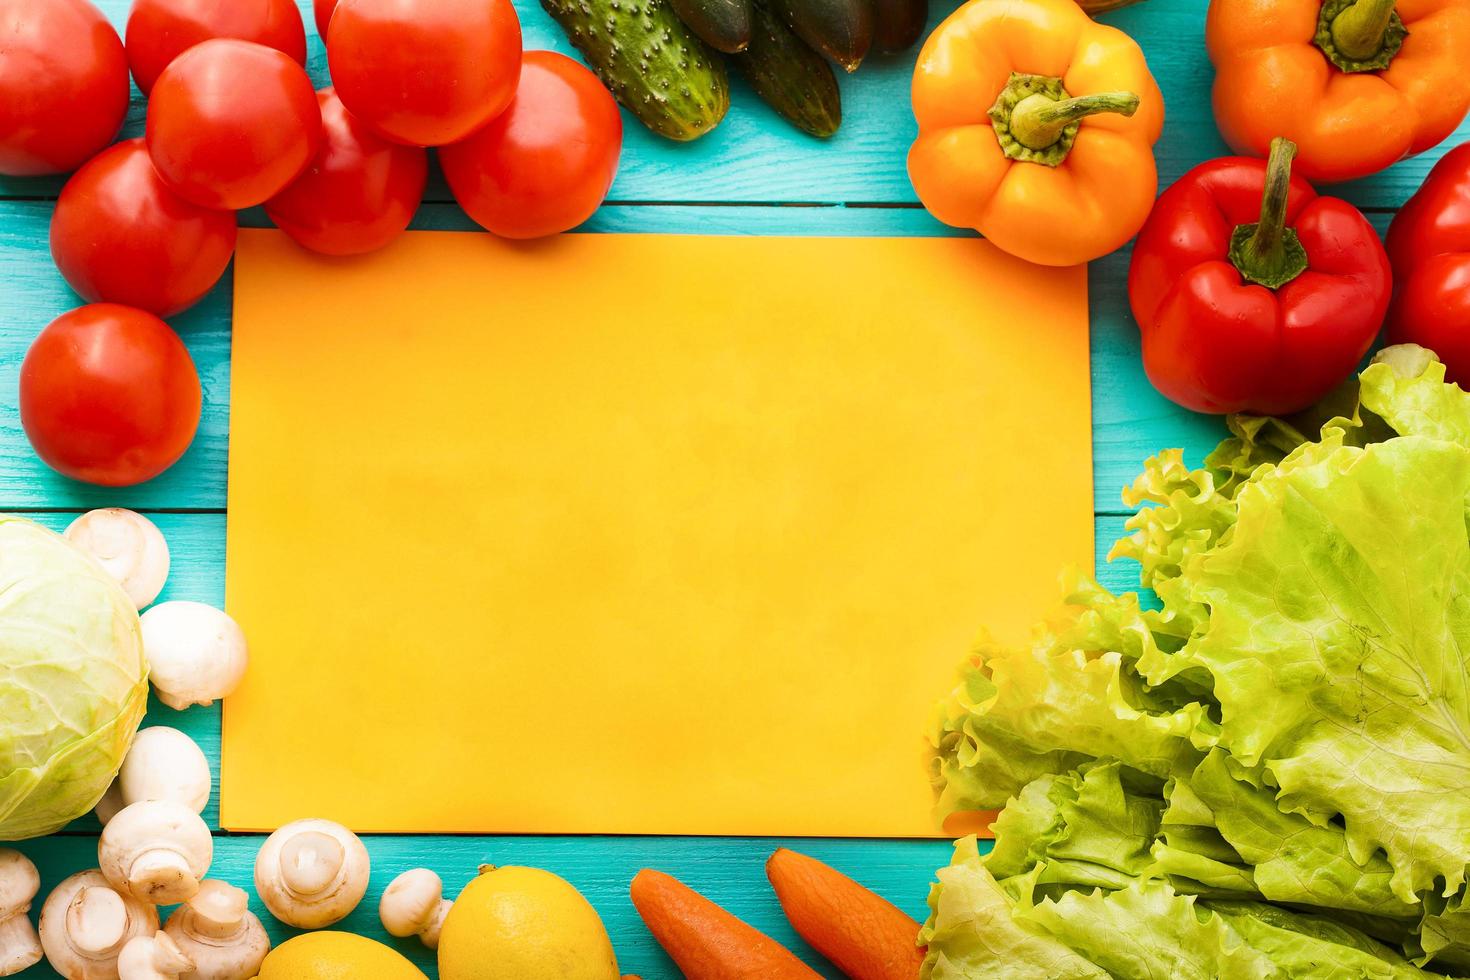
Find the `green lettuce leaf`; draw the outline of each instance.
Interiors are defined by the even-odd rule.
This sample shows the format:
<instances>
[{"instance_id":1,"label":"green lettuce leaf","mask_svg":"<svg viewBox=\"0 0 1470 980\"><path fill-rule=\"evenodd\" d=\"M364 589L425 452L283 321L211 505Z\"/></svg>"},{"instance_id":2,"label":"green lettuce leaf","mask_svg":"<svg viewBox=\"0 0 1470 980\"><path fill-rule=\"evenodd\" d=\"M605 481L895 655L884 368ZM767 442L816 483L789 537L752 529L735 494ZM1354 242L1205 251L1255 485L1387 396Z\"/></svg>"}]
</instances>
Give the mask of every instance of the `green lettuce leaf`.
<instances>
[{"instance_id":1,"label":"green lettuce leaf","mask_svg":"<svg viewBox=\"0 0 1470 980\"><path fill-rule=\"evenodd\" d=\"M993 851L983 860L988 870L999 880L1036 871L1035 884L1123 889L1154 863L1149 850L1158 832L1163 799L1125 788L1122 767L1116 762L1088 766L1067 775L1042 777L1023 789L1006 807L992 828L997 839Z\"/></svg>"},{"instance_id":2,"label":"green lettuce leaf","mask_svg":"<svg viewBox=\"0 0 1470 980\"><path fill-rule=\"evenodd\" d=\"M920 933L919 942L928 948L921 972L922 980L1106 980L1109 974L1047 934L1013 917L1013 900L983 866L974 837L958 840L952 864L940 870L929 897L931 915Z\"/></svg>"},{"instance_id":3,"label":"green lettuce leaf","mask_svg":"<svg viewBox=\"0 0 1470 980\"><path fill-rule=\"evenodd\" d=\"M940 792L939 813L999 808L1039 775L1067 772L1094 758L1114 758L1133 768L1162 779L1189 773L1203 755L1194 743L1209 720L1199 702L1177 707L1152 698L1121 653L1059 643L1055 634L1046 633L1028 648L982 647L962 671L960 683L937 712L929 740L934 748L933 775Z\"/></svg>"},{"instance_id":4,"label":"green lettuce leaf","mask_svg":"<svg viewBox=\"0 0 1470 980\"><path fill-rule=\"evenodd\" d=\"M1191 561L1187 575L1190 600L1210 608L1209 625L1170 660L1208 670L1221 711L1220 744L1244 768L1261 766L1281 791L1276 805L1322 822L1324 812L1342 814L1350 858L1363 865L1381 848L1392 866L1391 889L1406 904L1433 888L1452 895L1464 884L1470 825L1470 690L1465 653L1470 646L1470 544L1466 530L1470 449L1417 437L1402 437L1360 449L1326 442L1304 446L1275 469L1260 472L1240 491L1238 519L1227 542Z\"/></svg>"},{"instance_id":5,"label":"green lettuce leaf","mask_svg":"<svg viewBox=\"0 0 1470 980\"><path fill-rule=\"evenodd\" d=\"M1408 962L1402 955L1356 930L1324 918L1296 913L1267 904L1208 902L1208 907L1223 918L1250 945L1264 954L1292 980L1412 980L1431 976Z\"/></svg>"},{"instance_id":6,"label":"green lettuce leaf","mask_svg":"<svg viewBox=\"0 0 1470 980\"><path fill-rule=\"evenodd\" d=\"M1027 907L1023 899L1014 916L1041 927L1113 975L1131 980L1261 980L1290 977L1277 968L1267 956L1246 943L1224 918L1196 904L1195 898L1178 894L1163 880L1142 881L1120 891L1073 892Z\"/></svg>"}]
</instances>

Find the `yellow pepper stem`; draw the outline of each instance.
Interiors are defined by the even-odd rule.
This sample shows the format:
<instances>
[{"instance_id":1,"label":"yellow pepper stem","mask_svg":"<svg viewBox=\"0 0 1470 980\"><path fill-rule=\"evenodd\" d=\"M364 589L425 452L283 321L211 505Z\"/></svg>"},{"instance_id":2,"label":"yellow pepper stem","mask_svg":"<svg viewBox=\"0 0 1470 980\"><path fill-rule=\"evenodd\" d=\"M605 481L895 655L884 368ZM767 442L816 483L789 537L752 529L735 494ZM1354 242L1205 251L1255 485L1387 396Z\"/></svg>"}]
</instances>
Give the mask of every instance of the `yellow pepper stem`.
<instances>
[{"instance_id":1,"label":"yellow pepper stem","mask_svg":"<svg viewBox=\"0 0 1470 980\"><path fill-rule=\"evenodd\" d=\"M1132 116L1140 104L1139 96L1129 92L1113 92L1073 97L1064 89L1060 78L1019 73L1013 73L988 113L1001 149L1009 159L1055 167L1066 160L1084 117L1102 113L1114 113Z\"/></svg>"},{"instance_id":2,"label":"yellow pepper stem","mask_svg":"<svg viewBox=\"0 0 1470 980\"><path fill-rule=\"evenodd\" d=\"M1387 68L1399 51L1408 32L1396 10L1396 0L1323 0L1315 41L1333 65L1345 72L1379 71Z\"/></svg>"},{"instance_id":3,"label":"yellow pepper stem","mask_svg":"<svg viewBox=\"0 0 1470 980\"><path fill-rule=\"evenodd\" d=\"M1232 235L1229 257L1246 281L1274 289L1279 288L1305 272L1309 264L1308 256L1295 230L1286 226L1286 213L1290 190L1291 167L1296 151L1295 143L1280 136L1272 140L1266 171L1260 218L1257 223L1237 226Z\"/></svg>"}]
</instances>

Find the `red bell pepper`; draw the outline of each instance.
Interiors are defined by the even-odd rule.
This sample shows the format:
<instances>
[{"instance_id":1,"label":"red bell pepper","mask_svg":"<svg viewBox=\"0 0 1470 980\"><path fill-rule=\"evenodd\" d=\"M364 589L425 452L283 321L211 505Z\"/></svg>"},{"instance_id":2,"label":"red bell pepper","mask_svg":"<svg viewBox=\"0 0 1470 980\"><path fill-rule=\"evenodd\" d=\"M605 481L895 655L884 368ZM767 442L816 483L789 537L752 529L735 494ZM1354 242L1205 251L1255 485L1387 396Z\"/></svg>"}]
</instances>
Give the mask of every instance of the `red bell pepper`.
<instances>
[{"instance_id":1,"label":"red bell pepper","mask_svg":"<svg viewBox=\"0 0 1470 980\"><path fill-rule=\"evenodd\" d=\"M1168 398L1192 410L1211 413L1287 414L1309 406L1355 369L1383 323L1391 292L1391 269L1384 247L1363 214L1342 200L1318 196L1306 181L1290 174L1295 145L1281 138L1272 142L1269 161L1240 157L1218 159L1195 167L1161 196L1136 243L1129 275L1130 300L1142 337L1144 365L1151 382Z\"/></svg>"},{"instance_id":2,"label":"red bell pepper","mask_svg":"<svg viewBox=\"0 0 1470 980\"><path fill-rule=\"evenodd\" d=\"M1394 271L1397 290L1389 315L1389 337L1393 343L1415 343L1434 350L1445 363L1447 379L1463 384L1470 380L1470 142L1449 152L1437 163L1423 185L1393 220L1386 240Z\"/></svg>"}]
</instances>

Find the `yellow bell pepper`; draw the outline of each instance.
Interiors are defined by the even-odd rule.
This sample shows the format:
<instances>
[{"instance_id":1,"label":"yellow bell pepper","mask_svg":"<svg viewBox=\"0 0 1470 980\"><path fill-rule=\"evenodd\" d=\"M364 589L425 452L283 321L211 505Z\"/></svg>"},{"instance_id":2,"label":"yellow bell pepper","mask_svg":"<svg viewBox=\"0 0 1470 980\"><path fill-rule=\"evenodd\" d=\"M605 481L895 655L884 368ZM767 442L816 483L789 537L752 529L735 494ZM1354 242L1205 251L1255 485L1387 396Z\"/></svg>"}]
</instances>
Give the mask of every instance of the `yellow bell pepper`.
<instances>
[{"instance_id":1,"label":"yellow bell pepper","mask_svg":"<svg viewBox=\"0 0 1470 980\"><path fill-rule=\"evenodd\" d=\"M970 0L935 29L919 56L911 93L920 133L907 158L910 176L921 201L937 218L953 226L974 228L1003 250L1038 264L1073 265L1091 260L1122 246L1143 225L1157 194L1157 174L1152 148L1163 127L1164 100L1137 44L1120 30L1093 22L1073 0Z\"/></svg>"}]
</instances>

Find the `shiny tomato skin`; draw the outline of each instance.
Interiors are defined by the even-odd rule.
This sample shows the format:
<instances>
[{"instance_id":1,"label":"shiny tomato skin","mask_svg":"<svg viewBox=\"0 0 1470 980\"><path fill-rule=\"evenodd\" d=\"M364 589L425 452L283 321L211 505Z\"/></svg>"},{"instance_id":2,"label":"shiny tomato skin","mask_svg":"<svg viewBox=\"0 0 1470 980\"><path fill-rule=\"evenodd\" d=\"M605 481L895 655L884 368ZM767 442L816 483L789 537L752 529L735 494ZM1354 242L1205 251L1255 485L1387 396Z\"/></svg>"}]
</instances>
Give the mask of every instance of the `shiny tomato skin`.
<instances>
[{"instance_id":1,"label":"shiny tomato skin","mask_svg":"<svg viewBox=\"0 0 1470 980\"><path fill-rule=\"evenodd\" d=\"M616 173L622 142L622 121L615 99L590 71L572 59L548 50L526 52L519 87L508 110L468 140L439 149L440 162L454 196L471 218L491 232L509 238L534 238L569 230L590 218L605 198Z\"/></svg>"},{"instance_id":2,"label":"shiny tomato skin","mask_svg":"<svg viewBox=\"0 0 1470 980\"><path fill-rule=\"evenodd\" d=\"M272 221L302 246L321 253L341 256L367 253L385 246L406 229L422 199L429 166L426 149L385 141L347 111L331 87L318 92L324 134L322 148L306 171L264 207Z\"/></svg>"},{"instance_id":3,"label":"shiny tomato skin","mask_svg":"<svg viewBox=\"0 0 1470 980\"><path fill-rule=\"evenodd\" d=\"M71 479L106 486L130 486L156 477L180 458L192 441L200 420L202 394L197 372L185 346L163 320L143 311L115 304L93 304L64 313L42 331L26 354L20 373L20 414L23 428L41 460Z\"/></svg>"},{"instance_id":4,"label":"shiny tomato skin","mask_svg":"<svg viewBox=\"0 0 1470 980\"><path fill-rule=\"evenodd\" d=\"M126 51L134 79L145 94L149 93L162 71L179 55L196 44L215 38L232 38L255 42L281 51L304 66L307 55L305 31L301 15L293 0L134 0L126 27Z\"/></svg>"},{"instance_id":5,"label":"shiny tomato skin","mask_svg":"<svg viewBox=\"0 0 1470 980\"><path fill-rule=\"evenodd\" d=\"M438 146L464 139L501 113L514 95L521 64L521 28L511 0L338 0L326 35L329 63L335 89L348 110L389 140L420 146Z\"/></svg>"},{"instance_id":6,"label":"shiny tomato skin","mask_svg":"<svg viewBox=\"0 0 1470 980\"><path fill-rule=\"evenodd\" d=\"M313 9L315 22L318 30L319 36L325 41L328 31L328 27L338 0L313 0Z\"/></svg>"},{"instance_id":7,"label":"shiny tomato skin","mask_svg":"<svg viewBox=\"0 0 1470 980\"><path fill-rule=\"evenodd\" d=\"M124 121L130 98L125 50L115 30L94 6L84 0L0 0L0 175L25 176L71 172L114 140Z\"/></svg>"},{"instance_id":8,"label":"shiny tomato skin","mask_svg":"<svg viewBox=\"0 0 1470 980\"><path fill-rule=\"evenodd\" d=\"M172 193L157 175L141 138L114 145L84 165L64 186L52 216L50 238L52 255L66 282L87 302L110 302L136 307L164 318L194 305L220 280L233 255L237 232L234 213L201 208Z\"/></svg>"},{"instance_id":9,"label":"shiny tomato skin","mask_svg":"<svg viewBox=\"0 0 1470 980\"><path fill-rule=\"evenodd\" d=\"M261 204L294 180L310 164L321 142L321 117L312 83L303 68L283 53L256 43L229 39L203 41L180 56L164 70L151 94L145 135L151 159L161 178L176 194L204 207L237 210Z\"/></svg>"}]
</instances>

